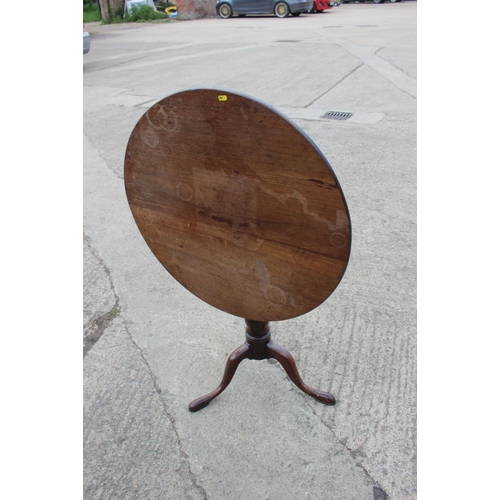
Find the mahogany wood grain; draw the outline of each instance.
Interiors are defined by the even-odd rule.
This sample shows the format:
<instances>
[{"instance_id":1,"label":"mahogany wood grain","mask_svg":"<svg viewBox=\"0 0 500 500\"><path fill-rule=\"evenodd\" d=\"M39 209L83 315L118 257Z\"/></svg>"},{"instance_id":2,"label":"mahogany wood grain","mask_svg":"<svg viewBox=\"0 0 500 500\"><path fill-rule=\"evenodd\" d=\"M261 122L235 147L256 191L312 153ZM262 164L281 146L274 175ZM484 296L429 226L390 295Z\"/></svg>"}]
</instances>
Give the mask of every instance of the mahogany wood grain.
<instances>
[{"instance_id":1,"label":"mahogany wood grain","mask_svg":"<svg viewBox=\"0 0 500 500\"><path fill-rule=\"evenodd\" d=\"M184 286L202 300L230 314L258 321L284 320L307 313L327 299L339 283L346 269L351 247L351 230L349 214L343 193L330 165L312 141L288 119L264 104L247 96L225 91L203 89L181 92L159 101L142 116L131 134L125 156L125 187L130 207L139 229L153 253L167 270ZM285 359L277 350L274 357Z\"/></svg>"},{"instance_id":2,"label":"mahogany wood grain","mask_svg":"<svg viewBox=\"0 0 500 500\"><path fill-rule=\"evenodd\" d=\"M280 363L293 383L302 391L325 405L335 405L336 401L334 396L330 393L311 388L304 382L300 376L294 359L290 353L284 348L271 340L270 328L268 322L250 321L246 319L246 339L245 343L233 352L228 358L222 380L218 387L214 391L191 402L188 407L189 411L196 412L207 406L210 402L224 391L231 381L239 365L244 359L257 360L269 359L274 358Z\"/></svg>"}]
</instances>

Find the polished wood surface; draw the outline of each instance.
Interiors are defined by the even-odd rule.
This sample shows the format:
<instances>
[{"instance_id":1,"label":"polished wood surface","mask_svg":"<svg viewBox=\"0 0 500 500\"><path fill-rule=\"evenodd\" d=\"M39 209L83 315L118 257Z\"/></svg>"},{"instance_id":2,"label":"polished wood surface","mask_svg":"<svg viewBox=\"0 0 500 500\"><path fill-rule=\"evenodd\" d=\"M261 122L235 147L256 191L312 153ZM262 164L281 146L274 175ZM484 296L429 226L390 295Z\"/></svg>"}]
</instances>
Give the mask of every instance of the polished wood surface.
<instances>
[{"instance_id":1,"label":"polished wood surface","mask_svg":"<svg viewBox=\"0 0 500 500\"><path fill-rule=\"evenodd\" d=\"M175 94L158 102L139 120L130 137L125 158L125 187L130 207L139 229L155 256L180 283L202 300L230 314L257 321L269 321L289 319L310 311L327 299L339 283L345 271L350 253L351 235L350 219L343 193L330 165L311 140L290 121L264 104L246 96L219 90L193 90Z\"/></svg>"}]
</instances>

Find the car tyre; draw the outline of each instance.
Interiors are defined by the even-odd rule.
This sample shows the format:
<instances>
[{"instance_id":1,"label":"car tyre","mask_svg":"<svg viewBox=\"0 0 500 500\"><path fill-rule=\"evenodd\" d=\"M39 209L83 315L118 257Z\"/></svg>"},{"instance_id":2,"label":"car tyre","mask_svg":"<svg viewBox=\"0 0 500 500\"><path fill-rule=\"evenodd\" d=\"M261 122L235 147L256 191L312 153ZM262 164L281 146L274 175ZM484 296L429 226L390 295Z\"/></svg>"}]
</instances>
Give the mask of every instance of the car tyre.
<instances>
[{"instance_id":1,"label":"car tyre","mask_svg":"<svg viewBox=\"0 0 500 500\"><path fill-rule=\"evenodd\" d=\"M290 12L290 10L288 4L282 1L280 1L275 5L274 12L275 16L280 18L284 18L288 16Z\"/></svg>"},{"instance_id":2,"label":"car tyre","mask_svg":"<svg viewBox=\"0 0 500 500\"><path fill-rule=\"evenodd\" d=\"M219 8L219 15L221 18L226 19L232 17L233 12L231 6L227 3L222 3Z\"/></svg>"},{"instance_id":3,"label":"car tyre","mask_svg":"<svg viewBox=\"0 0 500 500\"><path fill-rule=\"evenodd\" d=\"M373 0L375 4L380 4L385 2L385 0Z\"/></svg>"}]
</instances>

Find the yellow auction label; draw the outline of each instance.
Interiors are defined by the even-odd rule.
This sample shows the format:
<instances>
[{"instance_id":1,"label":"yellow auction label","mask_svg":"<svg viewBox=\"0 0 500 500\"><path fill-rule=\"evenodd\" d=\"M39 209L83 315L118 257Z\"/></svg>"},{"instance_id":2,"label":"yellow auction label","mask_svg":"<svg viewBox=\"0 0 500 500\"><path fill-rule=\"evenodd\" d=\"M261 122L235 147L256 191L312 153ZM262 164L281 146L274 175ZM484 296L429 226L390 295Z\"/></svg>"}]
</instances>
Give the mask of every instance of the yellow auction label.
<instances>
[{"instance_id":1,"label":"yellow auction label","mask_svg":"<svg viewBox=\"0 0 500 500\"><path fill-rule=\"evenodd\" d=\"M227 95L219 95L218 98L219 101L227 101L228 97L227 99Z\"/></svg>"}]
</instances>

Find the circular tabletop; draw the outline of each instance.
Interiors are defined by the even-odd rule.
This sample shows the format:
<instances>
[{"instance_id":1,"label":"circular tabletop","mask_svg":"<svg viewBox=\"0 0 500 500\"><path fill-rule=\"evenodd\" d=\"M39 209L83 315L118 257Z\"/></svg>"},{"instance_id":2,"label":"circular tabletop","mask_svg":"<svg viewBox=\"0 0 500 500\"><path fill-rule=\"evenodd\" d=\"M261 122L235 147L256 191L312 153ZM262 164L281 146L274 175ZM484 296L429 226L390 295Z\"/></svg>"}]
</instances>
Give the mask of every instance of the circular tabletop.
<instances>
[{"instance_id":1,"label":"circular tabletop","mask_svg":"<svg viewBox=\"0 0 500 500\"><path fill-rule=\"evenodd\" d=\"M139 230L157 259L189 291L212 306L239 317L259 321L272 321L289 319L311 311L329 297L341 280L348 262L351 244L351 224L345 198L331 166L312 141L291 121L265 104L247 96L222 90L201 89L175 93L153 105L138 121L129 139L125 160L125 184L128 201Z\"/></svg>"}]
</instances>

